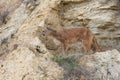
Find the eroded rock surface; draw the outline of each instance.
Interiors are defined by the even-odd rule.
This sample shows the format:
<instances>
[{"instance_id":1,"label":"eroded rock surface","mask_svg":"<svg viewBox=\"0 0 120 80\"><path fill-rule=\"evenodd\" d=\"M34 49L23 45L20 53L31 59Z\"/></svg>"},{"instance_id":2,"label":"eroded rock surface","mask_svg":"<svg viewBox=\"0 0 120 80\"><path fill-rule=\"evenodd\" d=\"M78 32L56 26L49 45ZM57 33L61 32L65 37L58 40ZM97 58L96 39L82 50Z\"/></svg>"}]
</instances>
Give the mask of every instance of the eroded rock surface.
<instances>
[{"instance_id":1,"label":"eroded rock surface","mask_svg":"<svg viewBox=\"0 0 120 80\"><path fill-rule=\"evenodd\" d=\"M5 60L0 60L0 80L27 80L33 79L34 80L59 80L61 79L63 75L62 76L63 72L63 69L56 64L55 62L51 61L51 59L49 53L38 55L40 56L35 56L35 54L30 50L26 47L18 47L18 48L6 56Z\"/></svg>"},{"instance_id":2,"label":"eroded rock surface","mask_svg":"<svg viewBox=\"0 0 120 80\"><path fill-rule=\"evenodd\" d=\"M76 79L80 80L85 79L98 79L103 80L105 79L116 80L120 78L120 71L119 67L120 63L120 54L117 50L120 50L120 16L119 12L120 6L120 1L118 0L63 0L36 0L36 4L35 7L30 10L26 8L26 4L22 3L23 0L17 1L19 0L13 0L16 2L1 0L0 6L1 5L3 4L8 5L7 8L12 8L9 10L13 11L9 14L9 19L6 24L0 25L0 56L1 54L0 61L0 80L31 80L29 79L38 80L61 80L61 79L65 80L72 79L72 80ZM47 50L50 49L54 51L58 46L59 42L57 42L53 38L50 43L48 40L47 46L45 46L46 40L41 36L41 32L44 27L47 26L51 27L55 29L65 28L78 27L84 26L90 28L92 31L96 36L98 40L98 41L104 50L111 49L118 49L116 50L115 50L107 51L90 55L85 55L76 59L81 64L78 68L74 69L69 69L72 71L68 71L64 67L60 66L50 58L53 57L52 53L51 53ZM77 54L76 53L80 54L84 50L78 49L81 48L81 44L76 43L76 44L72 46L70 51L68 52ZM12 5L17 4L13 7L9 7ZM27 5L31 8L33 6ZM47 47L48 45L48 49L46 49ZM88 74L85 73L87 72Z\"/></svg>"},{"instance_id":3,"label":"eroded rock surface","mask_svg":"<svg viewBox=\"0 0 120 80\"><path fill-rule=\"evenodd\" d=\"M58 66L58 64L53 61L52 60L51 58L52 56L47 50L44 45L39 38L40 37L40 33L39 31L43 26L44 28L44 20L47 18L45 18L49 12L51 8L47 5L45 4L49 4L51 1L45 0L46 1L41 1L39 0L38 2L39 4L32 13L30 11L26 9L25 4L21 3L21 5L11 14L11 18L6 25L2 25L1 30L0 39L1 43L1 47L0 51L1 55L2 55L0 59L1 63L0 62L1 67L0 68L1 70L0 75L1 73L0 80L28 80L32 79L37 80L59 80L62 78L63 78L64 71L63 71L62 67ZM55 0L52 1L53 3ZM12 47L16 46L15 47L15 48ZM43 4L40 4L41 3ZM45 13L47 14L44 14Z\"/></svg>"},{"instance_id":4,"label":"eroded rock surface","mask_svg":"<svg viewBox=\"0 0 120 80\"><path fill-rule=\"evenodd\" d=\"M115 50L109 50L105 52L96 53L93 55L88 55L81 57L79 61L80 63L81 68L87 72L83 73L84 75L85 73L86 79L91 80L115 80L113 79L118 80L120 79L120 54L117 50L113 49Z\"/></svg>"},{"instance_id":5,"label":"eroded rock surface","mask_svg":"<svg viewBox=\"0 0 120 80\"><path fill-rule=\"evenodd\" d=\"M120 17L119 13L120 9L120 1L118 0L100 0L63 0L63 1L60 6L60 13L59 13L62 17L61 23L66 27L79 27L83 26L87 27L91 30L92 30L95 35L96 33L96 37L97 36L102 47L107 48L105 49L110 49L114 47L115 48L120 49L120 34Z\"/></svg>"}]
</instances>

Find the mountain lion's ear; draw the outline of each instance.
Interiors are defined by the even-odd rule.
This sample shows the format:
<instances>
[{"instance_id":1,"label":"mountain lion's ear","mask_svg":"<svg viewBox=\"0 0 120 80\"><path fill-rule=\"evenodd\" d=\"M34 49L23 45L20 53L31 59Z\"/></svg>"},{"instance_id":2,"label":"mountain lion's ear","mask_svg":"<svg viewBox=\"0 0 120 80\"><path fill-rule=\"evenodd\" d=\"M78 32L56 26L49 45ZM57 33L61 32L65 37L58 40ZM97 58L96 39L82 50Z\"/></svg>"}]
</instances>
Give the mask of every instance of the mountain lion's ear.
<instances>
[{"instance_id":1,"label":"mountain lion's ear","mask_svg":"<svg viewBox=\"0 0 120 80\"><path fill-rule=\"evenodd\" d=\"M56 32L57 31L49 27L46 27L47 30Z\"/></svg>"},{"instance_id":2,"label":"mountain lion's ear","mask_svg":"<svg viewBox=\"0 0 120 80\"><path fill-rule=\"evenodd\" d=\"M46 27L47 30L54 30L49 27Z\"/></svg>"}]
</instances>

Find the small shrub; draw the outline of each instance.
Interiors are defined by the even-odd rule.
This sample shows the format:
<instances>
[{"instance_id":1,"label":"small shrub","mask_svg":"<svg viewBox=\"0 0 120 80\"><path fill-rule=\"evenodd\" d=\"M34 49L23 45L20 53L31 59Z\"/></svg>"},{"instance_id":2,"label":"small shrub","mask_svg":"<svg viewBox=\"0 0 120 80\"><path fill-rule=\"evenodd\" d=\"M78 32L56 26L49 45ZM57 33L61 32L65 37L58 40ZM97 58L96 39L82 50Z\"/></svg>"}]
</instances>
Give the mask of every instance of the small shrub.
<instances>
[{"instance_id":1,"label":"small shrub","mask_svg":"<svg viewBox=\"0 0 120 80\"><path fill-rule=\"evenodd\" d=\"M80 64L71 58L69 57L66 58L62 56L55 56L51 59L56 62L61 66L63 66L71 68L72 68L76 67Z\"/></svg>"}]
</instances>

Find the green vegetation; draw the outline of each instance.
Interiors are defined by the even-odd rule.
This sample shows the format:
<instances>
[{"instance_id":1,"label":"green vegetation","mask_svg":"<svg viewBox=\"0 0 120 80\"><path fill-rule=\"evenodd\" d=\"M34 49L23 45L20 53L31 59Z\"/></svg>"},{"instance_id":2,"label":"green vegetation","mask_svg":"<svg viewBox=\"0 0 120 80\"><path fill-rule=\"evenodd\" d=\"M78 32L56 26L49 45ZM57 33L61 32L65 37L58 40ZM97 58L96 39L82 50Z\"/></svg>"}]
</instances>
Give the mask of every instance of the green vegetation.
<instances>
[{"instance_id":1,"label":"green vegetation","mask_svg":"<svg viewBox=\"0 0 120 80\"><path fill-rule=\"evenodd\" d=\"M55 56L51 59L56 62L61 66L63 66L71 68L77 67L79 64L78 62L73 59L69 57L66 58L62 56Z\"/></svg>"}]
</instances>

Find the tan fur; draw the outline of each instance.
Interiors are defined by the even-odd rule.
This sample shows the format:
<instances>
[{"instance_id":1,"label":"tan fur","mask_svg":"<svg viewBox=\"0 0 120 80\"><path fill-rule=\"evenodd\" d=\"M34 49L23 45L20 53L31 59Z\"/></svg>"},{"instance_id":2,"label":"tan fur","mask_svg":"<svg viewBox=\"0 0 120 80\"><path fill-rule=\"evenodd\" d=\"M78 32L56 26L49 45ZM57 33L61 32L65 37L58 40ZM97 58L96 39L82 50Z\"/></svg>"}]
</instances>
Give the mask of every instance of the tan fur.
<instances>
[{"instance_id":1,"label":"tan fur","mask_svg":"<svg viewBox=\"0 0 120 80\"><path fill-rule=\"evenodd\" d=\"M52 36L61 42L61 48L63 48L64 52L67 53L68 48L68 44L74 43L80 41L81 41L84 46L84 48L86 52L90 52L90 50L92 50L96 52L97 51L101 51L101 49L98 44L94 34L88 29L86 28L74 28L66 29L56 30L49 28L45 29L42 33L42 35L47 36Z\"/></svg>"}]
</instances>

